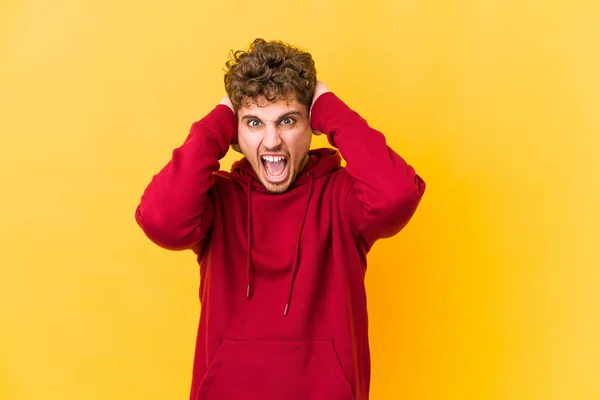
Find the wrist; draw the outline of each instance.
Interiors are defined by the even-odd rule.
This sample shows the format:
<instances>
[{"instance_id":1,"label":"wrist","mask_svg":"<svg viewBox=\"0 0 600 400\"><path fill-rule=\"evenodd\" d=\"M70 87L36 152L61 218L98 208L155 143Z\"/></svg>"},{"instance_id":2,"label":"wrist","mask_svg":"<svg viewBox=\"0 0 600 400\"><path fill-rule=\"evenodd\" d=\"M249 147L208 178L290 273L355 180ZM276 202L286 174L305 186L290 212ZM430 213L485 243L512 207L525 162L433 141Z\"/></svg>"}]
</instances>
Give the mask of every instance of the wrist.
<instances>
[{"instance_id":1,"label":"wrist","mask_svg":"<svg viewBox=\"0 0 600 400\"><path fill-rule=\"evenodd\" d=\"M325 92L314 103L311 114L311 127L315 130L325 133L330 128L331 122L350 111L352 110L340 99L336 96L334 92Z\"/></svg>"},{"instance_id":2,"label":"wrist","mask_svg":"<svg viewBox=\"0 0 600 400\"><path fill-rule=\"evenodd\" d=\"M199 125L209 129L204 131L206 132L215 135L222 140L222 145L229 147L230 144L237 143L237 119L231 109L224 104L218 104L214 109L198 122Z\"/></svg>"}]
</instances>

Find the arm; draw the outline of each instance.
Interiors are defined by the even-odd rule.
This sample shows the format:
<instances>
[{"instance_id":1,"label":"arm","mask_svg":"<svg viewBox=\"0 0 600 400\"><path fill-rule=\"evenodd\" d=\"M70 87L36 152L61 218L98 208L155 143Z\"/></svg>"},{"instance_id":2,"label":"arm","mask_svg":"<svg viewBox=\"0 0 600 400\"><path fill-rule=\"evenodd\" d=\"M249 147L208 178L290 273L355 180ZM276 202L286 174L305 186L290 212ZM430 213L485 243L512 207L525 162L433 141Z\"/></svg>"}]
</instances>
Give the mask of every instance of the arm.
<instances>
[{"instance_id":1,"label":"arm","mask_svg":"<svg viewBox=\"0 0 600 400\"><path fill-rule=\"evenodd\" d=\"M225 98L221 103L202 119L194 123L187 138L182 146L174 150L170 162L151 180L142 197L135 214L136 221L150 240L162 247L171 250L180 250L192 248L205 237L213 221L213 204L209 192L213 185L212 174L220 168L219 160L223 158L235 137L237 126L237 120Z\"/></svg>"},{"instance_id":2,"label":"arm","mask_svg":"<svg viewBox=\"0 0 600 400\"><path fill-rule=\"evenodd\" d=\"M348 177L346 196L347 215L356 237L369 249L376 240L393 236L407 224L416 210L426 187L425 183L410 165L387 145L383 134L369 126L365 120L352 110L320 82L317 87L311 112L311 122L314 129L327 135L330 144L338 149L347 163L346 170Z\"/></svg>"}]
</instances>

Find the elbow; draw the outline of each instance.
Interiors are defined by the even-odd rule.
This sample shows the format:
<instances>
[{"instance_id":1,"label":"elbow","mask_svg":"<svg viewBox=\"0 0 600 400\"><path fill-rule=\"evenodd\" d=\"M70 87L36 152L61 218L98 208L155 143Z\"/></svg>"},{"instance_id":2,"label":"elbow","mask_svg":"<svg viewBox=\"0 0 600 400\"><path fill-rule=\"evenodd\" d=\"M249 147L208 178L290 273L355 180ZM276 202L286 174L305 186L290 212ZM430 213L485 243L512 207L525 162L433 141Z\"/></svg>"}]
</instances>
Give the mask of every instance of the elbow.
<instances>
[{"instance_id":1,"label":"elbow","mask_svg":"<svg viewBox=\"0 0 600 400\"><path fill-rule=\"evenodd\" d=\"M409 179L404 179L393 184L379 185L377 191L373 191L367 199L364 192L356 197L363 197L361 204L363 218L360 218L355 226L355 233L362 237L368 248L378 240L392 237L399 233L411 220L419 205L425 190L425 182L416 174Z\"/></svg>"},{"instance_id":2,"label":"elbow","mask_svg":"<svg viewBox=\"0 0 600 400\"><path fill-rule=\"evenodd\" d=\"M426 183L419 175L415 174L413 179L412 185L407 185L409 186L406 191L409 193L409 201L416 203L415 208L421 200L425 192L426 188Z\"/></svg>"},{"instance_id":3,"label":"elbow","mask_svg":"<svg viewBox=\"0 0 600 400\"><path fill-rule=\"evenodd\" d=\"M384 237L389 237L393 236L402 230L407 225L414 215L420 203L425 191L426 185L423 179L417 175L414 175L414 180L397 186L386 195L381 197L387 199L381 203L381 208L380 219L387 222Z\"/></svg>"},{"instance_id":4,"label":"elbow","mask_svg":"<svg viewBox=\"0 0 600 400\"><path fill-rule=\"evenodd\" d=\"M141 207L137 207L135 214L135 220L148 239L158 246L167 250L179 251L192 248L197 241L195 238L197 231L193 229L187 229L181 226L177 226L172 223L169 218L159 213L147 213L142 212Z\"/></svg>"},{"instance_id":5,"label":"elbow","mask_svg":"<svg viewBox=\"0 0 600 400\"><path fill-rule=\"evenodd\" d=\"M402 226L404 226L412 217L416 211L424 194L426 187L425 181L420 176L415 174L414 179L402 185L398 185L397 189L390 197L390 201L389 208L392 215L390 217L393 219L398 219L402 221Z\"/></svg>"}]
</instances>

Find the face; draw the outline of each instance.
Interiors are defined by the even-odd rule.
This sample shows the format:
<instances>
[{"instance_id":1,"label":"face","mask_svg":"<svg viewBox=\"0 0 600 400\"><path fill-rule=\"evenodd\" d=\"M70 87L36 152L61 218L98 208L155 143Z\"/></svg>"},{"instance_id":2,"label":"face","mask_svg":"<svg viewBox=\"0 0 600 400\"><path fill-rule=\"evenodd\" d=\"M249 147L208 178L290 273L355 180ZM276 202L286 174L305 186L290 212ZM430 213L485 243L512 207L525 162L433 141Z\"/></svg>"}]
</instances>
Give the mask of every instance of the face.
<instances>
[{"instance_id":1,"label":"face","mask_svg":"<svg viewBox=\"0 0 600 400\"><path fill-rule=\"evenodd\" d=\"M275 193L281 193L287 190L308 160L308 152L312 137L312 131L309 120L307 107L294 99L285 99L270 103L260 97L253 102L238 109L238 140L240 149L252 166L259 179L268 191Z\"/></svg>"}]
</instances>

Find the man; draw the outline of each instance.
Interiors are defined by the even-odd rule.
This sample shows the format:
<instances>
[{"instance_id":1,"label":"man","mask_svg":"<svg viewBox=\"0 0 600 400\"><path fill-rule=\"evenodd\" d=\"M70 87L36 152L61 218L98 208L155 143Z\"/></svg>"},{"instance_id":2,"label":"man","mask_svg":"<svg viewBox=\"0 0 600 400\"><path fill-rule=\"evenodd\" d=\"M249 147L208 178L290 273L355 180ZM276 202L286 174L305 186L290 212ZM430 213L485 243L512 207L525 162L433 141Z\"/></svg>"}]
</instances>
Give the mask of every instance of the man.
<instances>
[{"instance_id":1,"label":"man","mask_svg":"<svg viewBox=\"0 0 600 400\"><path fill-rule=\"evenodd\" d=\"M206 116L193 125L185 143L173 152L172 159L150 182L137 209L136 219L147 236L158 245L171 250L192 249L197 254L201 275L201 311L190 399L197 400L334 400L369 399L370 365L365 288L366 254L377 240L397 234L411 218L425 190L425 183L400 156L388 147L384 137L317 80L312 55L286 44L256 39L247 51L236 51L227 63L225 86L227 96ZM228 172L218 170L231 144L245 155ZM331 145L337 149L309 150L312 134L325 133ZM341 168L341 155L348 165Z\"/></svg>"}]
</instances>

